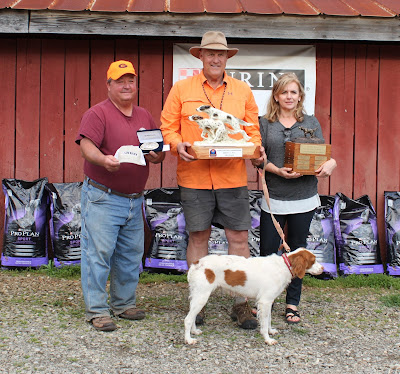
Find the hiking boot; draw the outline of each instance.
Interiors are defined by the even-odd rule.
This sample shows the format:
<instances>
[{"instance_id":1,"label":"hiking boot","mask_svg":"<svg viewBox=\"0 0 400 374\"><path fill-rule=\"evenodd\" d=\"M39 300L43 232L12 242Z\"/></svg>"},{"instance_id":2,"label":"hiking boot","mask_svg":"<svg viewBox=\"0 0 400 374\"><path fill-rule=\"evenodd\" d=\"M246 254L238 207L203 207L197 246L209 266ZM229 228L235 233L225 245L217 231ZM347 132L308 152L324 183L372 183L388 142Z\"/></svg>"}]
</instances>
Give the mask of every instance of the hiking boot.
<instances>
[{"instance_id":1,"label":"hiking boot","mask_svg":"<svg viewBox=\"0 0 400 374\"><path fill-rule=\"evenodd\" d=\"M146 311L135 308L132 308L128 309L117 316L124 319L135 320L141 320L145 318L145 312Z\"/></svg>"},{"instance_id":2,"label":"hiking boot","mask_svg":"<svg viewBox=\"0 0 400 374\"><path fill-rule=\"evenodd\" d=\"M243 302L245 303L236 304L233 306L231 316L232 320L237 321L240 328L247 329L256 329L258 325L257 320L253 315L251 311L251 309L247 302Z\"/></svg>"},{"instance_id":3,"label":"hiking boot","mask_svg":"<svg viewBox=\"0 0 400 374\"><path fill-rule=\"evenodd\" d=\"M97 317L92 319L91 322L93 326L96 330L101 331L107 332L116 330L118 328L109 316L103 316L101 317Z\"/></svg>"},{"instance_id":4,"label":"hiking boot","mask_svg":"<svg viewBox=\"0 0 400 374\"><path fill-rule=\"evenodd\" d=\"M199 326L204 324L205 320L205 309L203 308L196 316L195 322L196 326Z\"/></svg>"}]
</instances>

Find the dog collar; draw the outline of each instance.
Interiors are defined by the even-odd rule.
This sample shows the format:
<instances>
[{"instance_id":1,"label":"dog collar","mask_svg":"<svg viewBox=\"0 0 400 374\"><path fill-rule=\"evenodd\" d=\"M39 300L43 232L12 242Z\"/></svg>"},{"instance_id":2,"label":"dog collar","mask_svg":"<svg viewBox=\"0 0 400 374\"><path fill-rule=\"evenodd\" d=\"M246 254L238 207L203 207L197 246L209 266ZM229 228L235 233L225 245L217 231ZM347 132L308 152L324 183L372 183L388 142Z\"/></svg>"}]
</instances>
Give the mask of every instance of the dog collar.
<instances>
[{"instance_id":1,"label":"dog collar","mask_svg":"<svg viewBox=\"0 0 400 374\"><path fill-rule=\"evenodd\" d=\"M293 276L293 274L291 268L291 264L289 259L287 255L285 254L287 253L283 253L282 255L283 259L289 270L292 276Z\"/></svg>"}]
</instances>

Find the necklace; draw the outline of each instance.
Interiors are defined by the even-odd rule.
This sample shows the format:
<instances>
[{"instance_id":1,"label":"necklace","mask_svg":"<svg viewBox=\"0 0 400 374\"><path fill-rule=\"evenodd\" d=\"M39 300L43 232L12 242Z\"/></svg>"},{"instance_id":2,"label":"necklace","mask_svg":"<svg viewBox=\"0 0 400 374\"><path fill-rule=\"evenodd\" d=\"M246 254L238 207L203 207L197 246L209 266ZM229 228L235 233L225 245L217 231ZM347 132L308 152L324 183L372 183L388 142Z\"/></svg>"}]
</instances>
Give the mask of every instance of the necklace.
<instances>
[{"instance_id":1,"label":"necklace","mask_svg":"<svg viewBox=\"0 0 400 374\"><path fill-rule=\"evenodd\" d=\"M213 103L212 103L207 94L205 90L204 84L202 81L202 85L203 91L205 95L205 96L210 104L211 104L214 109L215 107ZM220 109L219 107L220 111L222 109L222 105L226 89L227 85L226 81L225 83L224 81L224 89L220 104Z\"/></svg>"}]
</instances>

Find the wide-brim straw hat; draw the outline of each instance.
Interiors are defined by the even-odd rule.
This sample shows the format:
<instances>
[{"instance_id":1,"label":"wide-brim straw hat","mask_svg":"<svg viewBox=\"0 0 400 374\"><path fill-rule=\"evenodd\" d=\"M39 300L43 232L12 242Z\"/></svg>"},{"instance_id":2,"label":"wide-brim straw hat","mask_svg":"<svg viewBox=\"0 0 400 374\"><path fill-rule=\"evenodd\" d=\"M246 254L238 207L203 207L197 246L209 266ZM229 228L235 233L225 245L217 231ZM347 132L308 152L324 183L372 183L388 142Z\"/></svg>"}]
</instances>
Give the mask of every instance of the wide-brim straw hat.
<instances>
[{"instance_id":1,"label":"wide-brim straw hat","mask_svg":"<svg viewBox=\"0 0 400 374\"><path fill-rule=\"evenodd\" d=\"M238 52L238 48L228 48L227 41L224 34L218 31L209 31L204 34L202 38L201 45L197 46L191 47L189 51L194 57L199 58L200 51L201 49L222 50L228 50L228 58L232 57Z\"/></svg>"}]
</instances>

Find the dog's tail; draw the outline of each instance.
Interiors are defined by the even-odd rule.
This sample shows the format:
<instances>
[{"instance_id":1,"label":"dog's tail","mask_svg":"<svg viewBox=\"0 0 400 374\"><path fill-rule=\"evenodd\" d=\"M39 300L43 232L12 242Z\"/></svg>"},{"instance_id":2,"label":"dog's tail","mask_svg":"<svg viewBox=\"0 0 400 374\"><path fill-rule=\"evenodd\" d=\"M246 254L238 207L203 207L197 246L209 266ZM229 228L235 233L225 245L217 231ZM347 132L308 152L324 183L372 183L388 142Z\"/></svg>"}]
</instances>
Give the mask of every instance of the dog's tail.
<instances>
[{"instance_id":1,"label":"dog's tail","mask_svg":"<svg viewBox=\"0 0 400 374\"><path fill-rule=\"evenodd\" d=\"M189 269L187 275L187 280L189 283L193 275L193 272L201 267L199 260L195 261L197 262L192 263L192 264Z\"/></svg>"},{"instance_id":2,"label":"dog's tail","mask_svg":"<svg viewBox=\"0 0 400 374\"><path fill-rule=\"evenodd\" d=\"M243 126L253 126L254 124L243 121L245 120L237 119L239 120L239 124Z\"/></svg>"}]
</instances>

